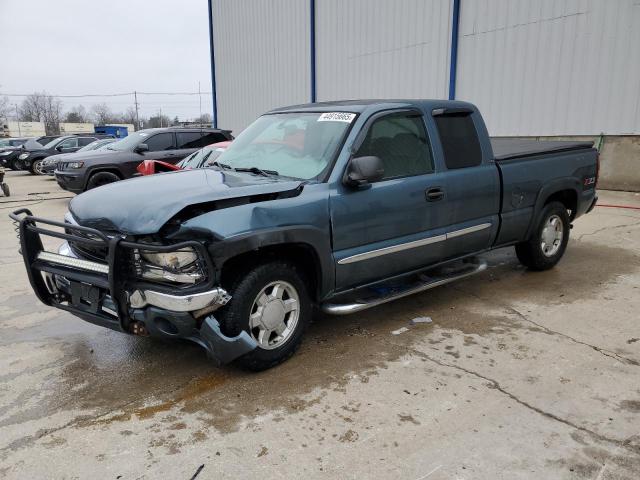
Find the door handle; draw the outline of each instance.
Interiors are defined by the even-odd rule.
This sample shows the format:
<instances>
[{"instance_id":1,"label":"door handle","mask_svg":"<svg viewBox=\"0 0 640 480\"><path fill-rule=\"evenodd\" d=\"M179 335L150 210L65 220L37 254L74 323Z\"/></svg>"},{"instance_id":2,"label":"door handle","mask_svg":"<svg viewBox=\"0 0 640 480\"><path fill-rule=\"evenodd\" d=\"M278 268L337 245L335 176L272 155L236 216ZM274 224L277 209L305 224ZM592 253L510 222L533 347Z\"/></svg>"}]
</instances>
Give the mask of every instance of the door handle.
<instances>
[{"instance_id":1,"label":"door handle","mask_svg":"<svg viewBox=\"0 0 640 480\"><path fill-rule=\"evenodd\" d=\"M432 188L428 188L425 193L426 199L426 201L431 202L433 202L441 200L444 198L444 191L439 187L434 187Z\"/></svg>"}]
</instances>

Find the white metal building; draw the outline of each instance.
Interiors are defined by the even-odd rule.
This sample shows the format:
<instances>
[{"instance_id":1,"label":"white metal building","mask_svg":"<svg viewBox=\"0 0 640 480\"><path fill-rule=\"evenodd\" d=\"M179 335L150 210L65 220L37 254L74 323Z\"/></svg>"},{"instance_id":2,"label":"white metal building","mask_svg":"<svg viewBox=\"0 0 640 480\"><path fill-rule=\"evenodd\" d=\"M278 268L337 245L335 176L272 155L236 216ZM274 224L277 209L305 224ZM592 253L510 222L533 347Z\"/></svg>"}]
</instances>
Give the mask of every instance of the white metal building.
<instances>
[{"instance_id":1,"label":"white metal building","mask_svg":"<svg viewBox=\"0 0 640 480\"><path fill-rule=\"evenodd\" d=\"M452 98L471 101L480 107L492 136L555 136L640 135L640 2L636 0L209 0L211 17L214 107L218 126L239 132L261 113L278 106L317 101L362 98Z\"/></svg>"}]
</instances>

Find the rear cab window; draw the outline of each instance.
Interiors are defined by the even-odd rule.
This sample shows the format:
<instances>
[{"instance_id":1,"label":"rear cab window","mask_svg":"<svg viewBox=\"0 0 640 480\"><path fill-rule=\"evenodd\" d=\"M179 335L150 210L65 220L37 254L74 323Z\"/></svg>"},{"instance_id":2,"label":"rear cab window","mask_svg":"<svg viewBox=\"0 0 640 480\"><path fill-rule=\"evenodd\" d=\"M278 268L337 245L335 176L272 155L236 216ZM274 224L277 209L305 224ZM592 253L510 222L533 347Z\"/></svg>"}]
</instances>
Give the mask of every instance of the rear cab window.
<instances>
[{"instance_id":1,"label":"rear cab window","mask_svg":"<svg viewBox=\"0 0 640 480\"><path fill-rule=\"evenodd\" d=\"M482 161L482 152L477 131L474 124L471 112L441 113L434 112L434 119L443 150L445 163L448 170L473 167L481 165Z\"/></svg>"}]
</instances>

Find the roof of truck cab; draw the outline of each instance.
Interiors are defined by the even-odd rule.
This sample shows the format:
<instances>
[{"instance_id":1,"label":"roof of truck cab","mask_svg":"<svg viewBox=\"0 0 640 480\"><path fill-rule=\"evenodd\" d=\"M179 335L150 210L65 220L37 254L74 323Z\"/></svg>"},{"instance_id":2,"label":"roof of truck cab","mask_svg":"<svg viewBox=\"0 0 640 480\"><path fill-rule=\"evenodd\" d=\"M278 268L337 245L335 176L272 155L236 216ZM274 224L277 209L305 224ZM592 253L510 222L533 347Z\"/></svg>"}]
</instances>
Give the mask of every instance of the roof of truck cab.
<instances>
[{"instance_id":1,"label":"roof of truck cab","mask_svg":"<svg viewBox=\"0 0 640 480\"><path fill-rule=\"evenodd\" d=\"M336 110L357 113L361 113L368 110L383 110L393 108L415 108L427 111L438 108L449 107L466 107L476 110L475 106L467 102L437 99L361 99L357 100L345 100L325 102L310 103L283 107L272 110L266 113L307 112L327 112Z\"/></svg>"}]
</instances>

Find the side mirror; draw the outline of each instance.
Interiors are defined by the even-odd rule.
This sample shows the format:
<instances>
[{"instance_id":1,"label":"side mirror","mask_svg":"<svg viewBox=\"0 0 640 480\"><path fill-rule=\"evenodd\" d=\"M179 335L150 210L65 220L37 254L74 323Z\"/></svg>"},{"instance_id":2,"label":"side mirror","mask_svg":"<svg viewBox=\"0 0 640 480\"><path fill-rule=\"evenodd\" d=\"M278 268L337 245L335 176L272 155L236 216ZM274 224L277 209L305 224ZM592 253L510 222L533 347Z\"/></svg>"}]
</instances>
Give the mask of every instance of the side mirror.
<instances>
[{"instance_id":1,"label":"side mirror","mask_svg":"<svg viewBox=\"0 0 640 480\"><path fill-rule=\"evenodd\" d=\"M63 148L62 145L59 145L54 148L59 152L62 152Z\"/></svg>"},{"instance_id":2,"label":"side mirror","mask_svg":"<svg viewBox=\"0 0 640 480\"><path fill-rule=\"evenodd\" d=\"M134 151L137 153L143 153L149 151L149 148L147 144L143 143L140 144L136 146Z\"/></svg>"},{"instance_id":3,"label":"side mirror","mask_svg":"<svg viewBox=\"0 0 640 480\"><path fill-rule=\"evenodd\" d=\"M384 175L384 168L381 159L375 156L364 156L362 157L352 158L347 168L344 180L344 184L352 188L360 189L368 187L372 183L381 180Z\"/></svg>"}]
</instances>

